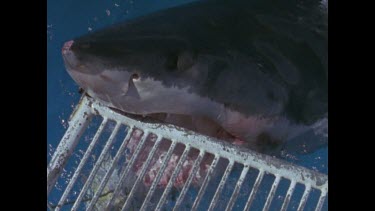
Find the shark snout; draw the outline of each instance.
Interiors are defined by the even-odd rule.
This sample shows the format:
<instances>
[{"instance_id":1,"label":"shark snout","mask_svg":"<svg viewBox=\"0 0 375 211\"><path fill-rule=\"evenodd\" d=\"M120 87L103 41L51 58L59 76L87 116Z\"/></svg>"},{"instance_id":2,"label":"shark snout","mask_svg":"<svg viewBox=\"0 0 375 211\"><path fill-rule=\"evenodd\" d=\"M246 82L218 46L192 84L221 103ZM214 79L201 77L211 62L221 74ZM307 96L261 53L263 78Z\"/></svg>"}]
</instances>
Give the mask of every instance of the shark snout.
<instances>
[{"instance_id":1,"label":"shark snout","mask_svg":"<svg viewBox=\"0 0 375 211\"><path fill-rule=\"evenodd\" d=\"M72 48L74 41L72 40L65 42L62 48L62 56L66 67L68 71L78 71L81 69L78 61L76 57L75 53L72 49Z\"/></svg>"},{"instance_id":2,"label":"shark snout","mask_svg":"<svg viewBox=\"0 0 375 211\"><path fill-rule=\"evenodd\" d=\"M73 45L74 41L72 40L65 42L62 48L62 53L63 55L67 54L71 52L71 46Z\"/></svg>"}]
</instances>

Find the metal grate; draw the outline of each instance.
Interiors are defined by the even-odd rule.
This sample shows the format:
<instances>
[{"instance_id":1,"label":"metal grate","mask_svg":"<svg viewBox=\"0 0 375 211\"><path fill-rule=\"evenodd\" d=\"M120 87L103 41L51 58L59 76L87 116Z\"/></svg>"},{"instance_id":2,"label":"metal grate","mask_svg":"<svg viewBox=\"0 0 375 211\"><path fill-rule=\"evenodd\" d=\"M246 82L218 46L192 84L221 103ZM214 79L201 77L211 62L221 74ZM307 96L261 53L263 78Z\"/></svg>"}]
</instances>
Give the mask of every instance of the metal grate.
<instances>
[{"instance_id":1,"label":"metal grate","mask_svg":"<svg viewBox=\"0 0 375 211\"><path fill-rule=\"evenodd\" d=\"M239 147L230 145L223 141L201 135L178 127L151 123L145 123L120 114L92 99L84 96L71 116L68 128L53 156L47 168L47 207L51 210L215 210L304 210L305 206L312 210L321 210L328 202L327 196L328 190L328 179L326 175ZM80 150L82 155L76 162L77 165L66 165L77 151L77 147L82 141L83 134L92 123L93 117L102 117L101 121L95 132L94 136L88 140L86 150ZM65 168L72 166L71 175L63 177ZM62 188L55 184L60 180L65 182ZM110 131L108 137L101 141L106 131ZM116 136L121 132L125 131L123 139ZM95 149L102 141L104 145L99 150ZM108 129L109 123L113 126Z\"/></svg>"}]
</instances>

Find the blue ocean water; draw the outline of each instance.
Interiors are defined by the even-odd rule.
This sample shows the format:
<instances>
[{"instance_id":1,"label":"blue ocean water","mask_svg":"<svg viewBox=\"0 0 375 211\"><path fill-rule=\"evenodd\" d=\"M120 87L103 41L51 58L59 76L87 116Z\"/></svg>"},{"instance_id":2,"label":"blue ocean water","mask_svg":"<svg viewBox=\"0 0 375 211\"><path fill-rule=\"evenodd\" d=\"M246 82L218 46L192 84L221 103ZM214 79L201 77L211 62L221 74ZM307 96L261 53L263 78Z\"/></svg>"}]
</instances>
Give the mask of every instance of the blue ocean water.
<instances>
[{"instance_id":1,"label":"blue ocean water","mask_svg":"<svg viewBox=\"0 0 375 211\"><path fill-rule=\"evenodd\" d=\"M96 30L112 24L161 9L178 5L194 1L194 0L113 0L82 0L78 1L74 0L66 0L62 1L54 0L47 0L47 145L47 162L49 162L51 157L66 129L69 116L80 97L78 91L78 87L68 74L65 69L61 55L61 48L63 43L76 37ZM317 170L324 173L328 174L328 151L326 147L307 155L293 155L285 157L288 160L308 168Z\"/></svg>"}]
</instances>

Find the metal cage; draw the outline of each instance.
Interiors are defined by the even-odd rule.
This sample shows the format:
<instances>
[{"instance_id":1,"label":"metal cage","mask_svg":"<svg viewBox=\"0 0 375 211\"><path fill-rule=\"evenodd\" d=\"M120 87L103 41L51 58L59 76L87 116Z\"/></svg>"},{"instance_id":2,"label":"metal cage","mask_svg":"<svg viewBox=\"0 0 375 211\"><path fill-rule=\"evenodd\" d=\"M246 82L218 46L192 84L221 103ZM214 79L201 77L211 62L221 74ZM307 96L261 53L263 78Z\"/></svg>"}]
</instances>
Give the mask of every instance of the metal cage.
<instances>
[{"instance_id":1,"label":"metal cage","mask_svg":"<svg viewBox=\"0 0 375 211\"><path fill-rule=\"evenodd\" d=\"M83 96L70 118L68 128L54 153L50 162L47 167L47 207L51 210L211 210L305 210L307 202L309 210L320 210L327 207L328 179L326 175L265 155L246 149L231 145L221 140L201 135L191 131L170 125L146 123L127 117L103 105L99 102L87 96ZM87 148L81 151L82 156L76 161L77 165L72 167L71 175L63 177L64 167L77 151L76 147L82 140L83 134L91 124L93 117L102 117L101 121L93 136L87 139ZM163 175L169 167L168 163L176 153L177 145L181 149L175 161L175 166L164 185L160 185ZM174 185L179 174L185 166L190 160L191 167L181 187L176 189ZM99 143L100 137L110 120L114 126L110 129L109 137L105 139L101 151L93 150ZM160 162L152 180L148 185L144 184L145 176L150 170L150 165L156 159ZM200 182L194 185L195 178L204 161L207 167L204 175L200 176ZM136 131L143 133L130 151L129 146ZM168 147L164 151L161 158L158 152L164 140L168 140ZM115 144L117 134L122 131L121 126L125 128L124 138ZM134 173L134 168L141 154L144 158L136 173ZM65 180L64 188L56 188L58 180ZM148 142L153 142L145 154L143 151ZM196 155L194 159L189 157L193 150ZM210 162L205 161L206 156L210 156ZM91 157L95 157L94 161L88 164ZM134 203L138 204L135 209Z\"/></svg>"}]
</instances>

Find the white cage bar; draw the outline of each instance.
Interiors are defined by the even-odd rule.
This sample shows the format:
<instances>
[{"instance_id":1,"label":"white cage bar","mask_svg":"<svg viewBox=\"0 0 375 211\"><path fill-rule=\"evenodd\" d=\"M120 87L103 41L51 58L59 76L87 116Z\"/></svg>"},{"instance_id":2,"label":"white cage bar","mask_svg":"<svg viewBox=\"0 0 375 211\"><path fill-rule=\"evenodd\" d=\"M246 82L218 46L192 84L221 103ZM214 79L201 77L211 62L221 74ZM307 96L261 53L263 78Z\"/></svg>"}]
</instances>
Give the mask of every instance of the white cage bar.
<instances>
[{"instance_id":1,"label":"white cage bar","mask_svg":"<svg viewBox=\"0 0 375 211\"><path fill-rule=\"evenodd\" d=\"M159 193L160 198L155 204L154 210L161 210L165 205L174 183L191 150L195 149L199 152L193 163L192 168L175 201L174 205L168 209L179 210L181 205L204 158L209 153L213 158L192 204L191 210L197 210L201 203L203 197L208 190L208 185L213 178L213 173L218 167L219 160L224 160L228 161L223 173L218 179L219 183L213 195L209 200L207 210L214 210L218 203L228 179L236 164L242 165L242 170L229 195L227 203L222 210L232 210L239 197L241 188L247 185L244 181L249 172L259 171L249 193L245 197L243 210L250 210L253 203L257 198L257 194L266 175L273 175L274 179L266 197L266 201L261 209L266 210L270 209L281 180L286 180L290 181L281 204L278 210L287 210L298 183L304 186L303 194L297 203L297 210L303 210L312 190L320 191L317 202L313 205L315 210L321 210L327 199L328 189L328 176L281 160L246 149L231 145L223 141L198 134L179 127L169 125L141 122L118 113L87 96L83 96L69 120L69 126L47 167L47 198L49 197L67 162L73 153L83 133L90 123L93 116L101 116L103 119L90 143L57 203L54 206L51 202L47 202L47 207L51 210L67 210L67 204L73 205L68 210L95 210L96 205L102 196L103 192L115 169L120 163L120 156L124 153L135 129L142 131L143 135L126 165L121 171L118 186L110 193L110 197L105 203L106 210L128 210L137 188L141 183L161 142L165 139L170 141L170 145L159 170L140 205L140 210L149 210L150 202L170 159L177 145L183 145L184 149L174 170L163 191ZM115 126L87 178L74 201L67 201L68 196L92 153L93 149L97 144L98 140L109 120L115 122ZM100 179L100 183L92 197L88 199L84 197L113 145L114 138L117 134L121 125L127 126L127 133L105 174ZM135 163L150 134L157 137L136 178L129 178L132 167ZM133 185L120 208L114 208L114 202L118 201L123 183L130 179L134 179ZM86 206L82 207L83 201Z\"/></svg>"}]
</instances>

